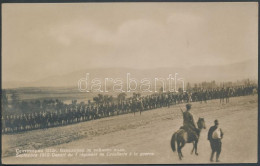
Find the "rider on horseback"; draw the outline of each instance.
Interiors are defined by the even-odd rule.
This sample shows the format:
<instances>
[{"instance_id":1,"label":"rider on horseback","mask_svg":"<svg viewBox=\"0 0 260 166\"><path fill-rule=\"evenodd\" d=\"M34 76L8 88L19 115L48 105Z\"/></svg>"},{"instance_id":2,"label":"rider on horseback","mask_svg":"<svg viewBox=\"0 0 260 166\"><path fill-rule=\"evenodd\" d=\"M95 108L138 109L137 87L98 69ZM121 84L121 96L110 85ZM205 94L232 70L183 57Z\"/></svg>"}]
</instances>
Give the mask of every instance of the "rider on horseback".
<instances>
[{"instance_id":1,"label":"rider on horseback","mask_svg":"<svg viewBox=\"0 0 260 166\"><path fill-rule=\"evenodd\" d=\"M197 130L198 132L198 130L195 124L193 116L190 112L191 106L191 104L186 104L186 110L187 111L183 112L183 126L182 128L188 132L188 137L191 138L195 139L196 141L198 138Z\"/></svg>"}]
</instances>

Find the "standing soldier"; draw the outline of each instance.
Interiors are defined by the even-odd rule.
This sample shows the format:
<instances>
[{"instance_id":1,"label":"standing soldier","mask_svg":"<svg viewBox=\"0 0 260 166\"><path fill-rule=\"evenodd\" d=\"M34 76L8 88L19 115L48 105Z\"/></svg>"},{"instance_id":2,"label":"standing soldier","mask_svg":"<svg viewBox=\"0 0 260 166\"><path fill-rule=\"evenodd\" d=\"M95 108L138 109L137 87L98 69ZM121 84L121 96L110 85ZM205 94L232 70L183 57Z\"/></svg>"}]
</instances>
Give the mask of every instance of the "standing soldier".
<instances>
[{"instance_id":1,"label":"standing soldier","mask_svg":"<svg viewBox=\"0 0 260 166\"><path fill-rule=\"evenodd\" d=\"M86 116L87 120L90 120L91 118L91 113L89 105L87 105L87 109L86 112L87 110Z\"/></svg>"},{"instance_id":2,"label":"standing soldier","mask_svg":"<svg viewBox=\"0 0 260 166\"><path fill-rule=\"evenodd\" d=\"M24 114L20 115L22 116L22 120L21 125L23 129L21 130L26 130L27 122L26 115Z\"/></svg>"},{"instance_id":3,"label":"standing soldier","mask_svg":"<svg viewBox=\"0 0 260 166\"><path fill-rule=\"evenodd\" d=\"M143 110L144 109L142 99L139 99L138 103L139 107L138 105L139 108L140 114L141 116L141 113Z\"/></svg>"},{"instance_id":4,"label":"standing soldier","mask_svg":"<svg viewBox=\"0 0 260 166\"><path fill-rule=\"evenodd\" d=\"M13 117L12 124L13 128L13 132L17 131L17 118L15 114Z\"/></svg>"},{"instance_id":5,"label":"standing soldier","mask_svg":"<svg viewBox=\"0 0 260 166\"><path fill-rule=\"evenodd\" d=\"M216 151L216 162L219 162L219 155L220 157L222 143L221 140L223 137L223 133L221 129L220 127L219 129L219 124L218 120L216 120L214 121L215 125L210 128L208 134L208 139L210 142L210 144L212 151L210 159L211 163L213 160L214 154Z\"/></svg>"},{"instance_id":6,"label":"standing soldier","mask_svg":"<svg viewBox=\"0 0 260 166\"><path fill-rule=\"evenodd\" d=\"M2 133L5 133L6 124L6 120L2 114Z\"/></svg>"},{"instance_id":7,"label":"standing soldier","mask_svg":"<svg viewBox=\"0 0 260 166\"><path fill-rule=\"evenodd\" d=\"M224 103L224 91L225 91L223 87L219 92L220 93L219 97L220 95L220 103Z\"/></svg>"}]
</instances>

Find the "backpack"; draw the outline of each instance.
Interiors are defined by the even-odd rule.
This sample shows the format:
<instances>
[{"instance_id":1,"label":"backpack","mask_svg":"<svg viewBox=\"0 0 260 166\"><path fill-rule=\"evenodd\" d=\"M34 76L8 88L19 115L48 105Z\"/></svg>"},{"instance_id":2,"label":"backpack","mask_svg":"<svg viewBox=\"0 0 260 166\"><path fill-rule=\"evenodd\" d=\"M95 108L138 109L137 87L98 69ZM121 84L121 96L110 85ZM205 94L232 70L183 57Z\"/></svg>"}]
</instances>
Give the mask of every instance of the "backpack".
<instances>
[{"instance_id":1,"label":"backpack","mask_svg":"<svg viewBox=\"0 0 260 166\"><path fill-rule=\"evenodd\" d=\"M221 130L222 129L218 128L212 133L212 138L215 139L221 139Z\"/></svg>"}]
</instances>

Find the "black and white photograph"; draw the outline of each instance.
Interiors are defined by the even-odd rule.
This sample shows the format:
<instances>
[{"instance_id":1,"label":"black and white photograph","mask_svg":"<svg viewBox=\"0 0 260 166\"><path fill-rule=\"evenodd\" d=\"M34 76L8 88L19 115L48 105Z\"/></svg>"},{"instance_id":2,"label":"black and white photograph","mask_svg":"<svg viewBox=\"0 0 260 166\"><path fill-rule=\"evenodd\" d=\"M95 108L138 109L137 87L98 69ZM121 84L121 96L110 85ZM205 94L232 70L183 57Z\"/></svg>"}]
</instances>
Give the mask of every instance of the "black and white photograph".
<instances>
[{"instance_id":1,"label":"black and white photograph","mask_svg":"<svg viewBox=\"0 0 260 166\"><path fill-rule=\"evenodd\" d=\"M2 164L201 164L258 163L258 15L258 2L77 2L69 3L1 3L1 26L1 80L1 160Z\"/></svg>"}]
</instances>

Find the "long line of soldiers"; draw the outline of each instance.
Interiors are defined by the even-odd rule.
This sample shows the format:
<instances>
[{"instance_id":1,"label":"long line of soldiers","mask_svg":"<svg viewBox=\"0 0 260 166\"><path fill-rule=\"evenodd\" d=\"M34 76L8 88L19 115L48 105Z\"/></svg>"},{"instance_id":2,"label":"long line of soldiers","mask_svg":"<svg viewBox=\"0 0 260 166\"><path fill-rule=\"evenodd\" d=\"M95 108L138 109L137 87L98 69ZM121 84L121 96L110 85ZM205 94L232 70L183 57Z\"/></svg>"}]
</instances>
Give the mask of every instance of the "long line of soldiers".
<instances>
[{"instance_id":1,"label":"long line of soldiers","mask_svg":"<svg viewBox=\"0 0 260 166\"><path fill-rule=\"evenodd\" d=\"M169 107L173 105L185 102L207 102L207 100L220 99L220 103L229 102L229 97L233 97L240 96L250 95L257 92L257 86L250 86L244 86L223 88L207 89L197 89L192 92L165 93L161 93L149 95L137 98L132 97L120 102L98 103L100 104L95 103L84 105L78 106L80 105L71 106L63 110L59 110L52 112L48 112L46 111L37 113L37 112L27 114L15 115L8 115L2 118L2 133L18 132L27 130L38 129L45 129L51 127L60 126L86 121L107 117L122 114L140 112L140 116L143 111L164 107Z\"/></svg>"}]
</instances>

